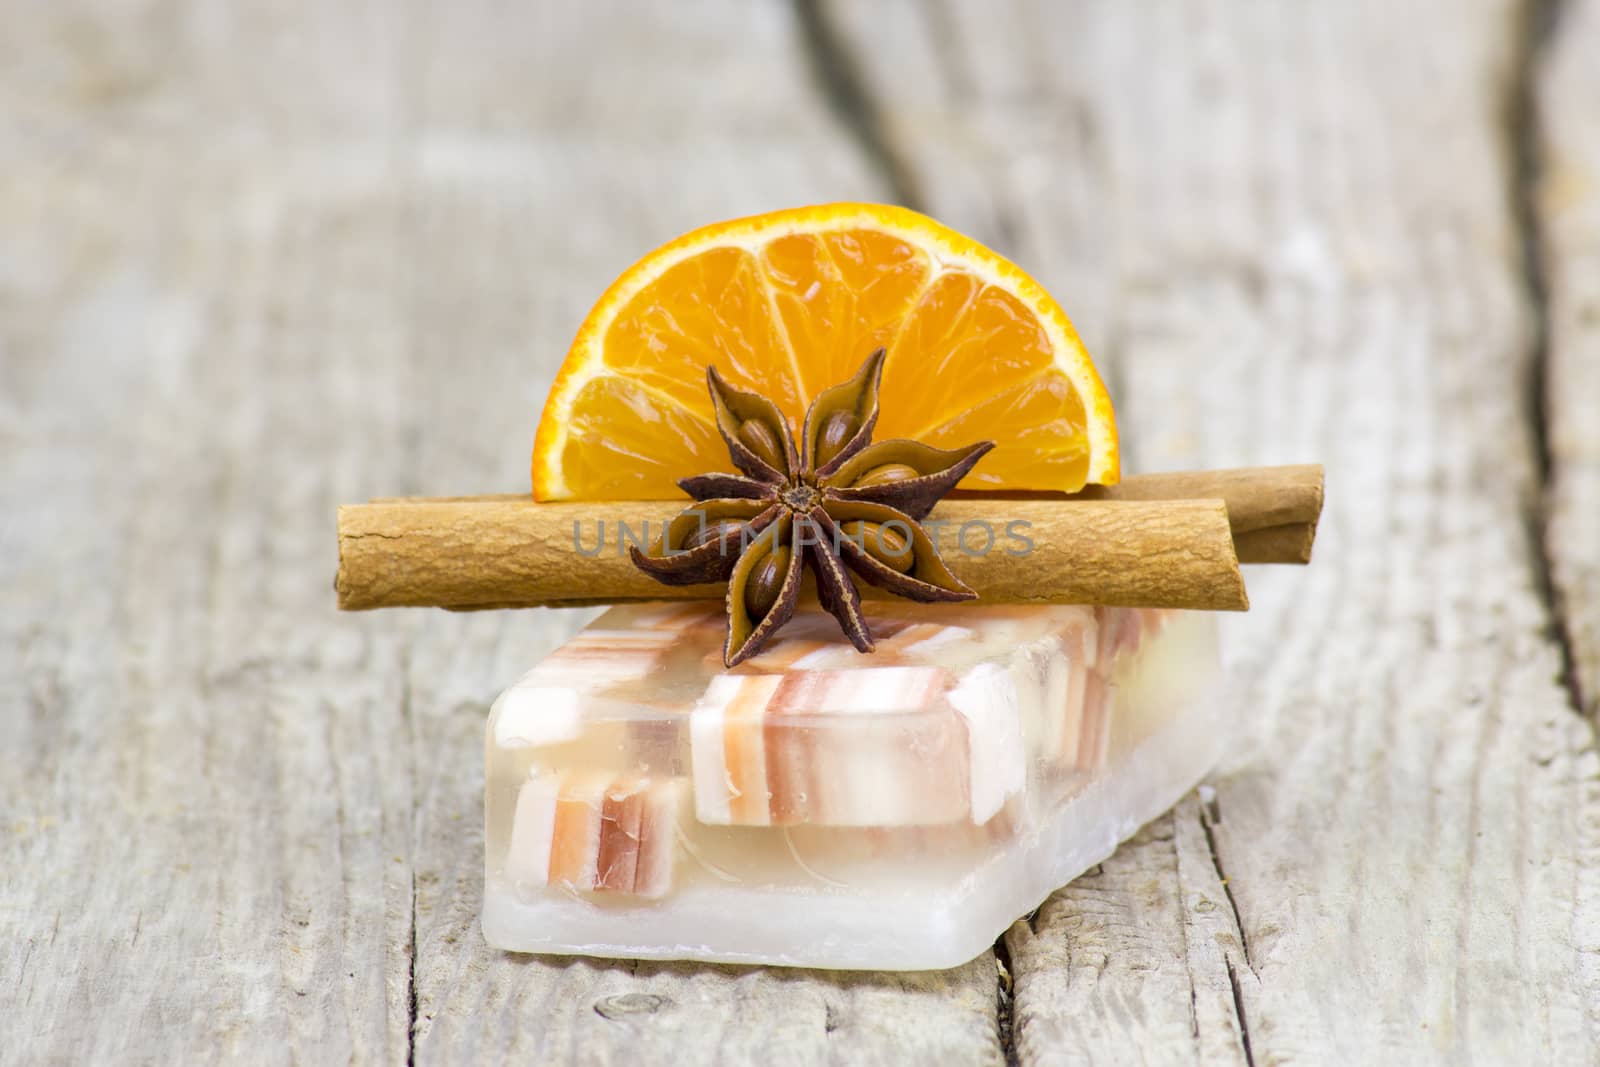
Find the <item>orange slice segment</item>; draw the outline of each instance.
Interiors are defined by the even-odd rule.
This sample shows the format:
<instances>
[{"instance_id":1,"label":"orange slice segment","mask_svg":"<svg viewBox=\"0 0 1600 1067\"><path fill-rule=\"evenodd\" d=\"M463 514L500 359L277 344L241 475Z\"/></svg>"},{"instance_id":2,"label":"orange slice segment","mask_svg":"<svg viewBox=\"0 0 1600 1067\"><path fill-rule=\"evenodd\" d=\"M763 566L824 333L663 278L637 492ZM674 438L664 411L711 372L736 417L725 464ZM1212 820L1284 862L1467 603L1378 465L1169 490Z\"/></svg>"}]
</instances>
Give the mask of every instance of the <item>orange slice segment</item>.
<instances>
[{"instance_id":1,"label":"orange slice segment","mask_svg":"<svg viewBox=\"0 0 1600 1067\"><path fill-rule=\"evenodd\" d=\"M555 379L541 418L531 461L536 499L678 499L677 478L731 467L706 393L705 368L714 363L733 387L768 395L798 429L809 402L824 389L848 378L876 347L888 348L876 440L908 436L946 449L990 439L998 445L961 484L963 488L1076 490L1088 483L1113 484L1120 475L1114 412L1102 382L1066 314L1035 281L996 253L918 213L890 206L845 203L780 211L704 227L655 250L619 277L588 315Z\"/></svg>"}]
</instances>

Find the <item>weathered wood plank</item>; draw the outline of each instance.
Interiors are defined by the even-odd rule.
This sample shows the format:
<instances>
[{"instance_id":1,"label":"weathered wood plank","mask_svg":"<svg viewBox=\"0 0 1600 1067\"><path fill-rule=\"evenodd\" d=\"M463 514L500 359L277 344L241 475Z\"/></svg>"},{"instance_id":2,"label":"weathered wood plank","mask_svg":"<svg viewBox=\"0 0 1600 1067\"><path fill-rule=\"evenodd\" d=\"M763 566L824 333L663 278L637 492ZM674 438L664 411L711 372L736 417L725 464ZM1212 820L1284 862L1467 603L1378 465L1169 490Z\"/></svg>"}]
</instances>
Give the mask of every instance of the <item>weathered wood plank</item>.
<instances>
[{"instance_id":1,"label":"weathered wood plank","mask_svg":"<svg viewBox=\"0 0 1600 1067\"><path fill-rule=\"evenodd\" d=\"M816 199L883 196L883 185L819 103L788 4L728 2L640 5L64 5L0 18L0 615L0 756L16 772L0 778L0 993L0 1059L35 1062L375 1061L460 1062L497 1056L639 1063L728 1059L1000 1062L993 955L946 974L899 978L570 963L492 953L480 939L482 719L490 697L585 619L585 613L336 615L331 590L334 505L375 495L519 487L543 391L588 303L637 253L704 220Z\"/></svg>"},{"instance_id":2,"label":"weathered wood plank","mask_svg":"<svg viewBox=\"0 0 1600 1067\"><path fill-rule=\"evenodd\" d=\"M1519 77L1518 6L1509 2L1311 5L1095 4L830 5L878 101L888 140L936 214L1015 255L1065 301L1113 383L1132 469L1324 460L1331 497L1314 567L1252 581L1253 613L1230 628L1249 737L1205 808L1190 801L1008 936L1016 982L1014 1030L1022 1062L1283 1060L1444 1062L1590 1058L1600 1036L1600 769L1592 727L1568 708L1526 518L1538 484L1524 397L1532 350L1504 109Z\"/></svg>"},{"instance_id":3,"label":"weathered wood plank","mask_svg":"<svg viewBox=\"0 0 1600 1067\"><path fill-rule=\"evenodd\" d=\"M1551 557L1551 573L1570 650L1576 696L1591 718L1600 717L1600 118L1594 103L1600 99L1600 73L1594 58L1600 51L1600 2L1571 0L1560 5L1533 104L1542 141L1538 164L1542 178L1537 207L1546 284L1548 322L1545 386L1546 439L1550 472L1545 549Z\"/></svg>"},{"instance_id":4,"label":"weathered wood plank","mask_svg":"<svg viewBox=\"0 0 1600 1067\"><path fill-rule=\"evenodd\" d=\"M1014 978L1014 1034L1020 1062L1153 1061L1245 1062L1226 951L1238 942L1220 876L1209 859L1196 798L1192 795L1181 803L1175 818L1162 818L1149 825L1101 866L1053 895L1029 921L1015 924L1006 939Z\"/></svg>"},{"instance_id":5,"label":"weathered wood plank","mask_svg":"<svg viewBox=\"0 0 1600 1067\"><path fill-rule=\"evenodd\" d=\"M328 605L328 517L339 499L405 478L403 439L420 421L388 389L410 293L382 143L327 139L280 114L229 108L250 83L293 85L303 104L376 75L389 57L381 42L338 63L335 85L297 54L270 61L245 12L214 10L225 49L209 45L201 22L180 12L98 11L63 5L8 13L0 30L0 374L0 766L0 1060L16 1063L404 1060L407 1051L412 789L403 697L403 620L350 625ZM324 31L354 36L362 30L329 11Z\"/></svg>"}]
</instances>

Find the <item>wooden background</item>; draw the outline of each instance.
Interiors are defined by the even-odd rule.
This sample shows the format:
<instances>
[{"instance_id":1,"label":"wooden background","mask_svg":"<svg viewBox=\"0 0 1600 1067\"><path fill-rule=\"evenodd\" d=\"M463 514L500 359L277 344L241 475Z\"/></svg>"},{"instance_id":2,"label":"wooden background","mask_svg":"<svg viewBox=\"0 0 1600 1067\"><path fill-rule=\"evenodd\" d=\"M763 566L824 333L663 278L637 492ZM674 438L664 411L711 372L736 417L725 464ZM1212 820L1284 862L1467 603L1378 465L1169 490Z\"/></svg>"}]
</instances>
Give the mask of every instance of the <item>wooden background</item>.
<instances>
[{"instance_id":1,"label":"wooden background","mask_svg":"<svg viewBox=\"0 0 1600 1067\"><path fill-rule=\"evenodd\" d=\"M11 1L0 5L0 1061L11 1064L259 1062L976 1063L1594 1062L1600 1043L1600 754L1600 0L1328 0L1324 3L1174 0L569 3ZM1254 611L1228 623L1235 669L1248 685L1238 748L1212 781L968 965L946 974L847 975L527 958L490 951L479 937L481 730L491 696L586 619L587 613L336 613L334 507L371 496L519 490L544 389L591 299L637 255L688 227L740 213L837 198L896 200L931 212L1024 263L1066 304L1111 382L1132 470L1323 460L1331 494L1313 567L1251 574Z\"/></svg>"}]
</instances>

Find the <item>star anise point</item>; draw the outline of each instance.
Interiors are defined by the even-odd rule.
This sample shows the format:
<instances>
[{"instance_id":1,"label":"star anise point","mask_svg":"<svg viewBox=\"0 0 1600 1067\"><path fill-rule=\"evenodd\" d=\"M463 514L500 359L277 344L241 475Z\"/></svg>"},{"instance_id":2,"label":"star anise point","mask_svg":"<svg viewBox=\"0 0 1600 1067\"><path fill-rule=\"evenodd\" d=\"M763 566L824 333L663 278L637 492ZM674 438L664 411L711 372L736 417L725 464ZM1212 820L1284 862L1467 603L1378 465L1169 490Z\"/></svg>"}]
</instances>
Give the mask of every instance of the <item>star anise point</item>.
<instances>
[{"instance_id":1,"label":"star anise point","mask_svg":"<svg viewBox=\"0 0 1600 1067\"><path fill-rule=\"evenodd\" d=\"M723 659L729 668L757 654L795 611L806 565L815 573L819 600L857 650L868 653L875 647L852 576L904 597L925 602L971 600L977 596L949 570L919 521L994 446L988 441L948 451L905 439L871 443L886 352L879 347L850 379L819 394L807 410L799 449L786 419L770 399L732 388L714 366L707 368L707 382L719 431L740 474L712 473L681 479L678 484L698 503L676 516L648 555L631 546L633 563L660 582L677 585L726 580L729 625Z\"/></svg>"}]
</instances>

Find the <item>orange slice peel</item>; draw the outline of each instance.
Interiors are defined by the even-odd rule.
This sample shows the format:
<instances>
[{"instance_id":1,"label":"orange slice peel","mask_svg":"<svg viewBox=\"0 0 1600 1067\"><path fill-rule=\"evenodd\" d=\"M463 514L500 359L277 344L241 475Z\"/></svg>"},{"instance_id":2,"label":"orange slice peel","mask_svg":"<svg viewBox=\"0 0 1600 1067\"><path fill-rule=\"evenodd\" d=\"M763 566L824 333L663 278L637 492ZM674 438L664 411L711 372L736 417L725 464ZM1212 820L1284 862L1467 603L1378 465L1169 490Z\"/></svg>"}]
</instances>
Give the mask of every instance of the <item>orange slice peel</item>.
<instances>
[{"instance_id":1,"label":"orange slice peel","mask_svg":"<svg viewBox=\"0 0 1600 1067\"><path fill-rule=\"evenodd\" d=\"M533 496L541 500L679 498L677 479L727 467L704 382L707 366L715 366L731 386L769 397L796 428L815 394L844 378L879 345L886 347L878 438L908 437L947 450L990 438L997 446L960 484L963 489L1075 491L1087 483L1114 484L1121 473L1114 411L1101 380L1066 314L1041 286L1018 267L969 238L909 209L874 204L840 203L778 211L703 227L660 247L623 272L589 312L554 380L539 424L532 457Z\"/></svg>"}]
</instances>

